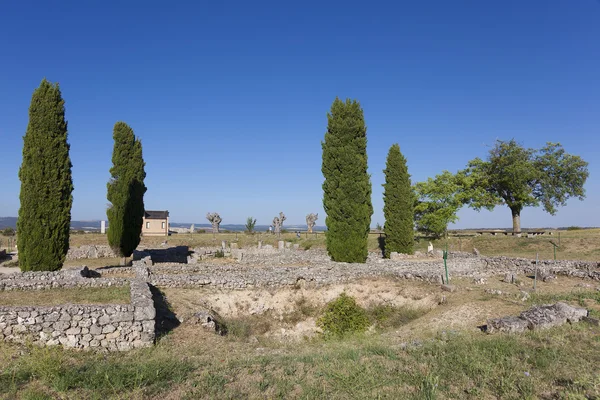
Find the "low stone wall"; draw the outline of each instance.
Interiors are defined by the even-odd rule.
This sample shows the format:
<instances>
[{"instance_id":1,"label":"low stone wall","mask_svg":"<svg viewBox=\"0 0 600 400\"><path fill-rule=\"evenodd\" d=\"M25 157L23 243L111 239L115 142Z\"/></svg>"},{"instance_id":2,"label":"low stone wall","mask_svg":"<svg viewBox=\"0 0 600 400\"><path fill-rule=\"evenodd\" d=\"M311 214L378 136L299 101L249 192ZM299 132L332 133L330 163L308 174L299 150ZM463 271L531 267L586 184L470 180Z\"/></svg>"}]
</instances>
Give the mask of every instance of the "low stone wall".
<instances>
[{"instance_id":1,"label":"low stone wall","mask_svg":"<svg viewBox=\"0 0 600 400\"><path fill-rule=\"evenodd\" d=\"M101 275L96 272L85 267L76 269L70 269L51 272L18 272L4 275L0 273L0 290L41 290L55 288L94 287L102 287L121 286L128 283L127 279L117 278L103 278L89 279Z\"/></svg>"},{"instance_id":2,"label":"low stone wall","mask_svg":"<svg viewBox=\"0 0 600 400\"><path fill-rule=\"evenodd\" d=\"M46 345L61 345L66 348L89 349L99 349L111 351L121 351L150 346L155 342L155 319L156 313L148 283L138 280L130 280L131 303L126 305L107 304L103 305L72 305L46 306L18 306L12 307L0 306L0 340L19 342L30 340L35 344ZM95 282L110 281L102 278L75 279L80 284L67 287L82 286L82 281ZM15 289L18 281L12 279L10 285L6 287L6 280L2 280L5 288ZM40 286L32 287L23 283L20 289L40 289ZM128 281L122 280L120 284L124 285ZM45 288L55 287L52 283Z\"/></svg>"},{"instance_id":3,"label":"low stone wall","mask_svg":"<svg viewBox=\"0 0 600 400\"><path fill-rule=\"evenodd\" d=\"M108 245L84 245L79 247L69 248L66 258L69 260L89 259L106 258L116 258L117 256Z\"/></svg>"},{"instance_id":4,"label":"low stone wall","mask_svg":"<svg viewBox=\"0 0 600 400\"><path fill-rule=\"evenodd\" d=\"M363 278L387 276L405 279L415 279L440 284L444 273L443 260L434 258L425 260L396 260L382 259L380 255L372 253L365 264L333 263L324 252L318 250L309 252L269 250L268 254L261 251L252 251L242 256L240 260L229 265L209 263L183 264L160 264L147 267L147 272L141 273L153 285L164 287L214 287L228 289L241 289L257 287L283 287L296 285L300 282L314 286L341 283ZM449 253L448 266L450 277L477 278L508 273L523 274L533 274L535 270L535 262L529 259L502 257L481 257L468 253ZM600 280L600 270L596 262L576 261L541 261L538 265L537 270L548 274L564 275L587 279ZM145 268L140 262L139 267Z\"/></svg>"}]
</instances>

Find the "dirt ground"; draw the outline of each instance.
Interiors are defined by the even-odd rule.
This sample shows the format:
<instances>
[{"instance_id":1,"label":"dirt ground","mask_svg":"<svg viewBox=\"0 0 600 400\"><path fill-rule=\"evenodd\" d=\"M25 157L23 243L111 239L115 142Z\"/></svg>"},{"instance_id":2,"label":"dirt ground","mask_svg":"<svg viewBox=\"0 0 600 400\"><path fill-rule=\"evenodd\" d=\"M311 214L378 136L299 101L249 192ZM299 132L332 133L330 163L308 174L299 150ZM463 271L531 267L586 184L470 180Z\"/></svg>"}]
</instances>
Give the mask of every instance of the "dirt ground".
<instances>
[{"instance_id":1,"label":"dirt ground","mask_svg":"<svg viewBox=\"0 0 600 400\"><path fill-rule=\"evenodd\" d=\"M164 289L163 292L177 317L181 320L183 328L177 328L172 334L177 337L195 330L204 331L201 326L187 326L188 319L199 310L212 310L226 319L248 316L268 318L271 328L266 336L278 339L296 339L309 337L318 332L313 315L296 317L290 324L289 317L301 308L320 310L327 303L344 291L355 298L358 304L364 307L386 305L422 310L424 315L386 334L405 340L413 338L425 338L437 335L442 331L477 331L481 325L485 325L487 319L519 314L530 306L525 297L529 294L545 295L575 293L579 291L593 291L600 287L599 283L572 278L560 277L550 283L538 282L534 293L532 280L524 276L522 285L502 283L502 276L491 276L484 285L464 279L457 279L451 283L458 289L451 293L443 290L437 285L422 282L389 278L367 279L344 284L331 285L318 288L231 290L201 289ZM586 306L600 310L600 305L590 304Z\"/></svg>"}]
</instances>

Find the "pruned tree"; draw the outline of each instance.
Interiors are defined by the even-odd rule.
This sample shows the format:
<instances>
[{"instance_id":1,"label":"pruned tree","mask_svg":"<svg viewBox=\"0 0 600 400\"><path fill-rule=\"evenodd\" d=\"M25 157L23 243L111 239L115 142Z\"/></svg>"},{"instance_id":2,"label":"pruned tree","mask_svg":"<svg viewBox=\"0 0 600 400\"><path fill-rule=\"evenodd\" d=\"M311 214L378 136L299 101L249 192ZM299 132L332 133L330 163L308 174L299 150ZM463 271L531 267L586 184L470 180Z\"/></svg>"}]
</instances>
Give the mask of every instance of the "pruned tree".
<instances>
[{"instance_id":1,"label":"pruned tree","mask_svg":"<svg viewBox=\"0 0 600 400\"><path fill-rule=\"evenodd\" d=\"M33 93L29 110L29 121L23 141L23 158L19 173L21 183L20 198L20 205L17 222L19 258L19 265L22 271L53 271L61 268L69 248L69 241L73 185L69 152L67 122L65 118L64 101L58 84L52 84L44 78L40 85Z\"/></svg>"},{"instance_id":2,"label":"pruned tree","mask_svg":"<svg viewBox=\"0 0 600 400\"><path fill-rule=\"evenodd\" d=\"M249 233L253 233L256 223L256 219L253 219L253 217L248 217L245 225L246 231Z\"/></svg>"},{"instance_id":3,"label":"pruned tree","mask_svg":"<svg viewBox=\"0 0 600 400\"><path fill-rule=\"evenodd\" d=\"M322 172L325 179L323 185L323 206L327 215L325 220L327 228L326 241L328 253L333 261L365 263L368 255L368 237L373 209L371 201L371 182L367 169L366 134L367 130L362 109L357 101L348 100L344 102L336 97L328 114L328 126L322 146Z\"/></svg>"},{"instance_id":4,"label":"pruned tree","mask_svg":"<svg viewBox=\"0 0 600 400\"><path fill-rule=\"evenodd\" d=\"M411 186L410 176L408 172L407 161L401 152L398 144L393 144L389 150L386 163L384 188L384 206L383 210L385 219L384 229L385 233L385 241L384 254L387 259L392 252L408 254L413 254L414 238L414 195Z\"/></svg>"},{"instance_id":5,"label":"pruned tree","mask_svg":"<svg viewBox=\"0 0 600 400\"><path fill-rule=\"evenodd\" d=\"M313 229L316 223L316 220L318 220L318 212L317 214L313 213L311 213L306 216L307 229L308 233L312 233L313 231Z\"/></svg>"},{"instance_id":6,"label":"pruned tree","mask_svg":"<svg viewBox=\"0 0 600 400\"><path fill-rule=\"evenodd\" d=\"M526 207L537 207L541 205L546 212L555 215L558 207L566 205L567 200L573 197L583 200L585 196L584 185L589 175L588 164L581 157L566 153L559 143L548 143L540 149L525 148L514 140L507 141L498 140L490 151L486 161L477 158L469 162L468 166L464 173L470 180L468 187L470 192L469 205L478 211L483 208L491 210L500 205L506 205L511 210L513 233L517 234L521 232L521 212Z\"/></svg>"},{"instance_id":7,"label":"pruned tree","mask_svg":"<svg viewBox=\"0 0 600 400\"><path fill-rule=\"evenodd\" d=\"M278 235L281 233L281 228L283 225L283 223L286 219L286 217L283 212L280 212L278 217L273 218L274 233Z\"/></svg>"},{"instance_id":8,"label":"pruned tree","mask_svg":"<svg viewBox=\"0 0 600 400\"><path fill-rule=\"evenodd\" d=\"M220 217L219 213L214 212L212 213L207 213L206 217L209 222L211 223L212 227L213 233L219 233L219 228L222 221L221 217Z\"/></svg>"},{"instance_id":9,"label":"pruned tree","mask_svg":"<svg viewBox=\"0 0 600 400\"><path fill-rule=\"evenodd\" d=\"M122 257L129 257L139 245L144 213L144 195L147 189L144 182L146 176L141 143L140 139L135 137L133 129L123 122L117 122L114 127L113 132L114 145L112 159L112 166L110 170L111 178L107 185L107 198L110 203L107 212L109 227L107 234L107 238L110 246L114 252Z\"/></svg>"}]
</instances>

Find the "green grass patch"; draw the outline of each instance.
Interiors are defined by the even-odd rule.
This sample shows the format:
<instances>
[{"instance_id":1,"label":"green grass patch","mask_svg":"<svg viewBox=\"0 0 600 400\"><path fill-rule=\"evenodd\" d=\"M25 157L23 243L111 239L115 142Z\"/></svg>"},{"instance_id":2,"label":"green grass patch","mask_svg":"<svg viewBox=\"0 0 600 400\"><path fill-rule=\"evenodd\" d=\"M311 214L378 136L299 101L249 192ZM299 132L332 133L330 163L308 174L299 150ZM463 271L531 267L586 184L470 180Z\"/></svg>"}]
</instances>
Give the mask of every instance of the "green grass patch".
<instances>
[{"instance_id":1,"label":"green grass patch","mask_svg":"<svg viewBox=\"0 0 600 400\"><path fill-rule=\"evenodd\" d=\"M130 303L130 289L128 285L118 286L102 288L89 287L85 288L76 288L33 290L22 290L0 291L0 305L5 306L48 306L66 304L126 304Z\"/></svg>"},{"instance_id":2,"label":"green grass patch","mask_svg":"<svg viewBox=\"0 0 600 400\"><path fill-rule=\"evenodd\" d=\"M63 396L49 395L45 392L60 393L80 393L82 398L90 398L101 399L109 397L116 397L124 393L141 393L145 395L157 394L175 383L182 382L193 369L190 364L170 354L155 349L140 351L126 355L122 354L100 355L102 354L69 352L58 348L44 348L30 347L28 353L9 365L0 372L0 395L20 392L29 393L30 398L54 398ZM45 391L27 389L26 385L32 382L45 387Z\"/></svg>"},{"instance_id":3,"label":"green grass patch","mask_svg":"<svg viewBox=\"0 0 600 400\"><path fill-rule=\"evenodd\" d=\"M169 392L183 399L210 398L286 398L297 399L318 398L341 399L390 398L415 399L470 399L493 398L509 399L546 398L561 399L576 398L598 398L600 394L600 373L597 366L600 361L600 329L581 323L547 330L516 335L489 335L465 332L423 341L405 348L395 338L373 335L351 335L335 341L303 341L290 344L262 343L260 352L254 346L222 338L205 344L201 338L194 344L168 340L153 348L122 354L105 355L56 349L25 348L25 353L18 357L8 356L15 353L12 346L0 342L0 360L5 353L8 357L0 373L0 398L158 398Z\"/></svg>"},{"instance_id":4,"label":"green grass patch","mask_svg":"<svg viewBox=\"0 0 600 400\"><path fill-rule=\"evenodd\" d=\"M585 300L592 300L599 304L600 304L600 291L574 291L569 293L549 294L532 293L527 301L530 304L545 304L554 303L560 301L575 302L581 306L585 306Z\"/></svg>"},{"instance_id":5,"label":"green grass patch","mask_svg":"<svg viewBox=\"0 0 600 400\"><path fill-rule=\"evenodd\" d=\"M371 321L381 328L396 328L401 326L424 315L427 311L426 310L408 307L397 307L389 305L375 305L367 308L367 313Z\"/></svg>"}]
</instances>

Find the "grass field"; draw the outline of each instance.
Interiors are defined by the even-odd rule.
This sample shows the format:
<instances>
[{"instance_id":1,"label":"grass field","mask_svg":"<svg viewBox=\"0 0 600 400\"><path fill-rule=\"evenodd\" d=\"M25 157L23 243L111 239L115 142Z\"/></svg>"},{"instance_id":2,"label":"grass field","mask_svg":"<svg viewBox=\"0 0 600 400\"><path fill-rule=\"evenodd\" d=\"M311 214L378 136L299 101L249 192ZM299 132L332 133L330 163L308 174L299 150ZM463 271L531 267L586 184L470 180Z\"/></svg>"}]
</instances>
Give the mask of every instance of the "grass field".
<instances>
[{"instance_id":1,"label":"grass field","mask_svg":"<svg viewBox=\"0 0 600 400\"><path fill-rule=\"evenodd\" d=\"M448 295L447 303L426 314L397 326L339 340L310 339L297 342L280 341L262 337L218 336L195 325L182 325L162 338L154 348L137 350L124 354L98 354L57 349L0 344L0 398L43 399L65 398L78 399L275 399L364 399L371 398L412 399L587 399L600 397L600 328L584 323L517 335L487 335L478 331L472 321L462 327L454 325L444 329L432 329L432 323L450 318L459 321L464 308L481 305L497 313L514 313L539 301L564 299L576 305L584 303L597 310L600 305L596 292L580 290L573 287L579 281L566 279L556 284L542 284L539 291L546 297L532 298L526 305L504 296L484 296L482 288L467 289L467 282L457 282L461 290ZM418 284L422 290L431 290L431 286ZM494 280L492 287L503 284Z\"/></svg>"},{"instance_id":2,"label":"grass field","mask_svg":"<svg viewBox=\"0 0 600 400\"><path fill-rule=\"evenodd\" d=\"M425 238L417 239L415 249L425 253L430 240L436 249L445 249L447 244L449 251L472 251L476 247L482 255L500 255L530 258L535 258L538 252L540 259L554 259L554 247L551 242L559 244L559 236L557 230L553 236L537 236L532 238L505 236L474 236L474 232L466 231L460 231L461 236L451 236L447 239L433 240ZM325 248L325 233L321 232L314 234L303 234L298 239L294 233L283 233L280 238L274 235L263 233L257 233L253 235L241 233L222 233L214 236L210 233L180 234L174 234L168 237L143 237L140 244L147 247L158 247L166 240L169 246L186 245L191 247L202 246L220 246L222 240L238 243L240 247L256 246L259 240L264 244L269 244L276 247L279 239L299 244L301 249L318 248ZM600 256L600 229L583 229L581 230L566 230L560 231L560 245L556 250L556 259L598 260ZM71 234L70 239L71 246L79 246L88 244L107 245L106 235L88 233L90 234ZM379 234L369 234L369 249L373 251L379 249ZM0 240L5 246L7 238L0 236ZM118 265L118 259L114 259L115 265Z\"/></svg>"},{"instance_id":3,"label":"grass field","mask_svg":"<svg viewBox=\"0 0 600 400\"><path fill-rule=\"evenodd\" d=\"M0 306L36 306L40 305L47 306L66 304L126 304L130 303L130 290L128 285L127 286L99 288L74 288L54 289L23 291L18 290L10 291L0 291Z\"/></svg>"}]
</instances>

